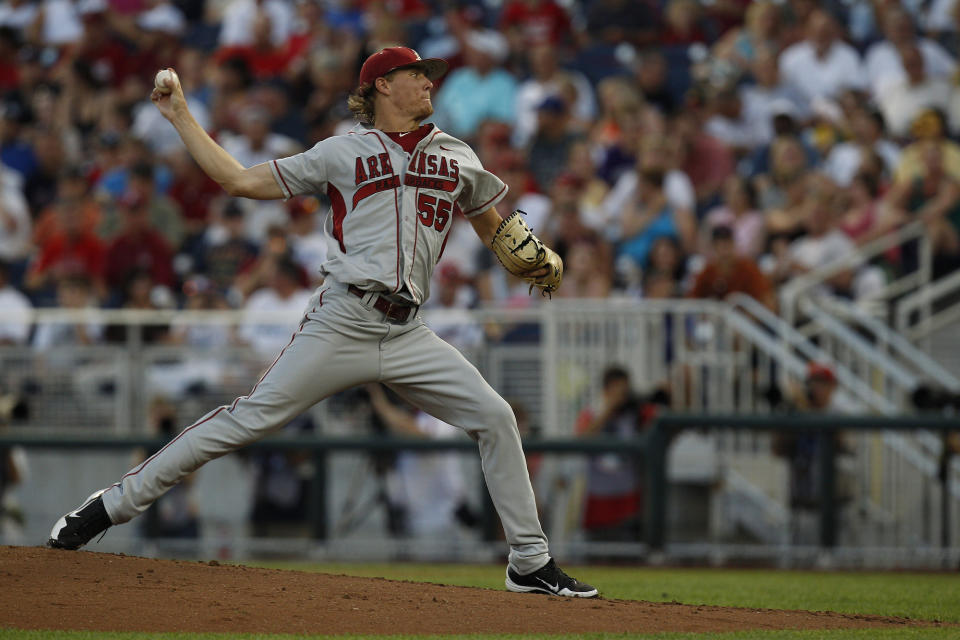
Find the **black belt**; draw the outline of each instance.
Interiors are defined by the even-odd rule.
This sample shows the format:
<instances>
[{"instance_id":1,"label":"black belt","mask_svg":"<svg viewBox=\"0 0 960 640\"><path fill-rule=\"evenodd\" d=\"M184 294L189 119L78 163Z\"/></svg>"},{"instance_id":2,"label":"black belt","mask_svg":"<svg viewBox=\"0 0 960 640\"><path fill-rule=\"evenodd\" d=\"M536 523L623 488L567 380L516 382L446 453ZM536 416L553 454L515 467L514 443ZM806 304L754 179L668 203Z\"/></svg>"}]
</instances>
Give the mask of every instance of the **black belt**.
<instances>
[{"instance_id":1,"label":"black belt","mask_svg":"<svg viewBox=\"0 0 960 640\"><path fill-rule=\"evenodd\" d=\"M399 322L407 322L416 312L419 306L392 302L383 296L378 294L374 294L373 300L373 308L383 313L387 319ZM348 286L348 291L352 294L360 298L365 297L369 293L352 284Z\"/></svg>"}]
</instances>

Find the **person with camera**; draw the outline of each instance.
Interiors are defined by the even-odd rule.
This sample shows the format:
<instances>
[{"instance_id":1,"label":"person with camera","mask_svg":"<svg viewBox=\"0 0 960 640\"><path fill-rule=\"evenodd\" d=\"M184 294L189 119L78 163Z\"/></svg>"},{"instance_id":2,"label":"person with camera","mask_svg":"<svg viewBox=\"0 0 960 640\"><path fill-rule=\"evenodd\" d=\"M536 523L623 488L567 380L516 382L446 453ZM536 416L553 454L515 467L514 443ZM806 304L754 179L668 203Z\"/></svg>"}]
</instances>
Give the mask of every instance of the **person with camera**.
<instances>
[{"instance_id":1,"label":"person with camera","mask_svg":"<svg viewBox=\"0 0 960 640\"><path fill-rule=\"evenodd\" d=\"M827 498L823 493L820 465L822 455L832 455L836 474L833 498L840 506L849 504L856 494L854 460L856 449L853 437L838 430L828 434L815 430L791 429L776 432L771 443L772 452L786 461L788 465L789 503L793 514L792 535L796 544L813 543L816 539L817 518L822 501ZM812 361L808 363L805 379L802 385L789 390L786 408L793 412L820 414L826 416L851 415L859 412L839 391L838 380L833 368L827 363ZM832 448L824 446L832 438Z\"/></svg>"},{"instance_id":2,"label":"person with camera","mask_svg":"<svg viewBox=\"0 0 960 640\"><path fill-rule=\"evenodd\" d=\"M637 540L640 536L642 521L642 471L636 458L613 453L590 456L588 463L586 499L583 524L589 538L593 541L607 542ZM629 373L621 366L611 366L603 373L601 397L597 406L583 409L577 419L576 432L581 437L602 437L629 440L637 437L647 426L649 405L641 401L632 391Z\"/></svg>"}]
</instances>

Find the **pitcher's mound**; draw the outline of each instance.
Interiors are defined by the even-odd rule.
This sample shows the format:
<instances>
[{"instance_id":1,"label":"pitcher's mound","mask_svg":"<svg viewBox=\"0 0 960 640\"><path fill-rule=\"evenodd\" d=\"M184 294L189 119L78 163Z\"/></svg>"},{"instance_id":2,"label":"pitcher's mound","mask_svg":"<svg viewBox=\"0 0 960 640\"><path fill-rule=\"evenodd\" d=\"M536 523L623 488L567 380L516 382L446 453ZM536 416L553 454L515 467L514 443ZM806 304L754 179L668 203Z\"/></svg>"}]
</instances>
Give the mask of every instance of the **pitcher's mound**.
<instances>
[{"instance_id":1,"label":"pitcher's mound","mask_svg":"<svg viewBox=\"0 0 960 640\"><path fill-rule=\"evenodd\" d=\"M805 611L760 610L602 599L577 600L484 589L191 562L151 559L99 553L58 551L37 547L0 547L0 628L164 632L231 632L317 634L585 633L594 632L698 632L758 629L823 629L889 627L933 624L904 619Z\"/></svg>"}]
</instances>

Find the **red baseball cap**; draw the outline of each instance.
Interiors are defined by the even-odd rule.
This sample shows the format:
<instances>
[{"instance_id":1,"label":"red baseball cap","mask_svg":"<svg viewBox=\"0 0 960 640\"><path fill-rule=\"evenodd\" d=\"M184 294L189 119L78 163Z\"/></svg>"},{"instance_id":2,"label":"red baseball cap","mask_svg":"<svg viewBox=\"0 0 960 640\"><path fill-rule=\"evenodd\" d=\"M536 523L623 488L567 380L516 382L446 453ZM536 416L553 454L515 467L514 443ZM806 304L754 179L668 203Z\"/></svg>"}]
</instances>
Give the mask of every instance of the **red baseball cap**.
<instances>
[{"instance_id":1,"label":"red baseball cap","mask_svg":"<svg viewBox=\"0 0 960 640\"><path fill-rule=\"evenodd\" d=\"M425 75L431 80L435 80L443 76L448 71L448 63L444 60L436 58L428 59L422 59L416 51L407 47L387 47L369 56L362 66L359 78L359 85L372 83L379 77L384 76L397 69L411 67L421 67Z\"/></svg>"},{"instance_id":2,"label":"red baseball cap","mask_svg":"<svg viewBox=\"0 0 960 640\"><path fill-rule=\"evenodd\" d=\"M825 364L813 361L808 363L807 372L807 380L821 380L832 384L837 382L836 376L831 367Z\"/></svg>"}]
</instances>

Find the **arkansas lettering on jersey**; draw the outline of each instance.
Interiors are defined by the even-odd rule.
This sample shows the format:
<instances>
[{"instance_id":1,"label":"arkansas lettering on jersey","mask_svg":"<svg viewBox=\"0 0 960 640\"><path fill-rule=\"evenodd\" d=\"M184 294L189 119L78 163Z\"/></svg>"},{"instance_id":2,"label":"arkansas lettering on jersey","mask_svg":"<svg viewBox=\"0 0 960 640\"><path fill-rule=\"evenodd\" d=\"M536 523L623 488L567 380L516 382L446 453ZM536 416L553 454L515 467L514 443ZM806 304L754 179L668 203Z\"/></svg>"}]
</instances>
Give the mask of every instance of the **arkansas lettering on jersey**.
<instances>
[{"instance_id":1,"label":"arkansas lettering on jersey","mask_svg":"<svg viewBox=\"0 0 960 640\"><path fill-rule=\"evenodd\" d=\"M373 156L364 157L357 157L355 163L355 191L352 200L353 208L356 208L359 201L375 193L399 187L399 177L394 174L388 153L384 152ZM342 236L338 239L342 248Z\"/></svg>"},{"instance_id":2,"label":"arkansas lettering on jersey","mask_svg":"<svg viewBox=\"0 0 960 640\"><path fill-rule=\"evenodd\" d=\"M405 185L450 192L454 192L459 184L459 164L455 157L447 158L447 150L441 149L444 155L438 155L418 150L413 155L408 165L405 180Z\"/></svg>"},{"instance_id":3,"label":"arkansas lettering on jersey","mask_svg":"<svg viewBox=\"0 0 960 640\"><path fill-rule=\"evenodd\" d=\"M305 152L269 163L286 199L296 195L325 193L331 202L329 259L321 267L322 273L344 283L396 296L420 305L429 295L430 276L442 253L453 215L461 214L469 218L494 206L506 195L507 187L499 178L484 170L478 158L468 145L434 127L409 154L382 131L357 125L350 133L323 140Z\"/></svg>"}]
</instances>

